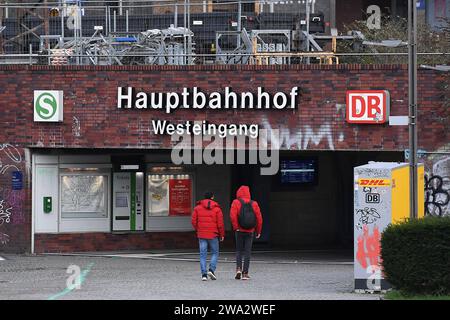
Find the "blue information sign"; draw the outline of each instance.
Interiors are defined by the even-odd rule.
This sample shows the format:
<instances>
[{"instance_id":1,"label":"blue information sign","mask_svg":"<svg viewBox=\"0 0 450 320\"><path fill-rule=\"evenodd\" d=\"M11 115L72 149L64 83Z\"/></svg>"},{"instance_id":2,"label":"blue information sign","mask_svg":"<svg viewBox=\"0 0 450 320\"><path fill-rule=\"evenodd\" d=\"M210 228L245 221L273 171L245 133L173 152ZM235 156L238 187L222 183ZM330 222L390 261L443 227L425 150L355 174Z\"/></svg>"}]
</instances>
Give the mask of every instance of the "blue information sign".
<instances>
[{"instance_id":1,"label":"blue information sign","mask_svg":"<svg viewBox=\"0 0 450 320\"><path fill-rule=\"evenodd\" d=\"M12 171L12 190L22 190L23 188L23 177L22 172L18 171L14 171L13 173Z\"/></svg>"},{"instance_id":2,"label":"blue information sign","mask_svg":"<svg viewBox=\"0 0 450 320\"><path fill-rule=\"evenodd\" d=\"M417 9L422 10L426 9L425 8L425 0L417 0L416 7L417 5Z\"/></svg>"}]
</instances>

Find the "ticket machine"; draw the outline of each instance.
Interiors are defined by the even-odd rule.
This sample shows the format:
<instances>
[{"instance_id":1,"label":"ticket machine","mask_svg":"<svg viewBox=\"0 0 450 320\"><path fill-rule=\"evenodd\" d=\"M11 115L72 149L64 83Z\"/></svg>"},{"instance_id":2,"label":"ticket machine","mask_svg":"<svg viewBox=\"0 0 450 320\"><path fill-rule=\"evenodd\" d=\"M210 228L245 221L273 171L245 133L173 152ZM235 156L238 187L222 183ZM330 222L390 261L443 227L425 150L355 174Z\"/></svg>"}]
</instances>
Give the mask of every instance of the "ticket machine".
<instances>
[{"instance_id":1,"label":"ticket machine","mask_svg":"<svg viewBox=\"0 0 450 320\"><path fill-rule=\"evenodd\" d=\"M119 166L114 166L120 170L115 169L113 175L113 183L112 198L113 202L112 207L113 211L112 216L113 221L112 226L113 231L144 231L144 172L139 165L121 165Z\"/></svg>"}]
</instances>

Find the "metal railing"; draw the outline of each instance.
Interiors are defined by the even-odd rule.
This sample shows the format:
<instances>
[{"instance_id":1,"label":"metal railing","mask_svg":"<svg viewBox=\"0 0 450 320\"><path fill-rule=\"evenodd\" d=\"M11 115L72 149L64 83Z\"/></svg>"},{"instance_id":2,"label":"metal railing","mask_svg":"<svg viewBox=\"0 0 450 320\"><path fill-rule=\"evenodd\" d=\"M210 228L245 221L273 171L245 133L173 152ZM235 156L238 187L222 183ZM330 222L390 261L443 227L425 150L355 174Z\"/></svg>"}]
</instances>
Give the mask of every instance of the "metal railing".
<instances>
[{"instance_id":1,"label":"metal railing","mask_svg":"<svg viewBox=\"0 0 450 320\"><path fill-rule=\"evenodd\" d=\"M356 30L346 34L340 34L330 29L327 23L330 18L327 9L328 0L302 1L225 1L165 0L149 2L140 0L111 2L88 0L43 0L38 3L31 2L0 4L0 64L25 63L55 65L182 65L205 64L245 64L268 65L310 63L330 64L347 63L406 63L404 42L374 43L366 40L363 34ZM339 52L336 42L348 42L362 45L394 47L393 52L377 52L375 48L369 52ZM448 61L448 55L430 52L437 63Z\"/></svg>"}]
</instances>

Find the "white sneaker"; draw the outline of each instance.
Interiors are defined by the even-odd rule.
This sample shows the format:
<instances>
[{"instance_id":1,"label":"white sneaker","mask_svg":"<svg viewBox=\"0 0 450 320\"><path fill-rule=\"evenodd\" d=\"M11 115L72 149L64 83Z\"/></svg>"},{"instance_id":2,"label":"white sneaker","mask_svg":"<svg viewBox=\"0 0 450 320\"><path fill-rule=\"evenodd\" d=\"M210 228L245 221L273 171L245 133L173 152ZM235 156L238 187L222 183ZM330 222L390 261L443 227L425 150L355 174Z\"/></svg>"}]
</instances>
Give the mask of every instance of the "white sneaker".
<instances>
[{"instance_id":1,"label":"white sneaker","mask_svg":"<svg viewBox=\"0 0 450 320\"><path fill-rule=\"evenodd\" d=\"M211 280L216 280L217 278L213 271L209 270L208 273L209 276Z\"/></svg>"}]
</instances>

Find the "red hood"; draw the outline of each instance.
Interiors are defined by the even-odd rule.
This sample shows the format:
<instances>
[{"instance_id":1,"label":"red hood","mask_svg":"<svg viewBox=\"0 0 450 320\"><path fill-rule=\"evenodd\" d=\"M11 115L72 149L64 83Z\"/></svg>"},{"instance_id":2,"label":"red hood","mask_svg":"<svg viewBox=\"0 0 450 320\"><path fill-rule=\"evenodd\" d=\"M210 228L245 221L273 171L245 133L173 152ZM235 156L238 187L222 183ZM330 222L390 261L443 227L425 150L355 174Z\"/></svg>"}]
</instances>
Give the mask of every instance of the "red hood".
<instances>
[{"instance_id":1,"label":"red hood","mask_svg":"<svg viewBox=\"0 0 450 320\"><path fill-rule=\"evenodd\" d=\"M197 202L197 205L201 205L203 207L207 209L212 209L218 207L220 207L218 203L213 200L209 199L204 199Z\"/></svg>"},{"instance_id":2,"label":"red hood","mask_svg":"<svg viewBox=\"0 0 450 320\"><path fill-rule=\"evenodd\" d=\"M251 199L250 190L248 186L243 185L237 190L236 195L237 198L241 198L246 200L250 200Z\"/></svg>"}]
</instances>

